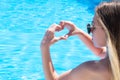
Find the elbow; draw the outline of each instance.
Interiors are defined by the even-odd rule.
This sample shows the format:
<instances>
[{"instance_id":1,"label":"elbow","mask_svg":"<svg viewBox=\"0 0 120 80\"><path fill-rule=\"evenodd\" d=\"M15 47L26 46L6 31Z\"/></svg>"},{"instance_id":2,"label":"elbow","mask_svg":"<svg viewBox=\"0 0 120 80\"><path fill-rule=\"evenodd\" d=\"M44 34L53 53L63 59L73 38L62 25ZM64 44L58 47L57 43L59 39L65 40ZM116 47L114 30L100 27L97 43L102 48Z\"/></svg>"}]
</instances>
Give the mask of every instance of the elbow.
<instances>
[{"instance_id":1,"label":"elbow","mask_svg":"<svg viewBox=\"0 0 120 80\"><path fill-rule=\"evenodd\" d=\"M106 56L106 52L102 52L100 53L99 53L96 55L102 59L104 59Z\"/></svg>"},{"instance_id":2,"label":"elbow","mask_svg":"<svg viewBox=\"0 0 120 80\"><path fill-rule=\"evenodd\" d=\"M46 79L44 80L58 80L58 76L56 72L54 70L53 74L48 74L46 75Z\"/></svg>"},{"instance_id":3,"label":"elbow","mask_svg":"<svg viewBox=\"0 0 120 80\"><path fill-rule=\"evenodd\" d=\"M107 54L106 51L106 47L101 47L103 48L98 48L97 53L96 51L96 55L102 59L104 59L105 58Z\"/></svg>"}]
</instances>

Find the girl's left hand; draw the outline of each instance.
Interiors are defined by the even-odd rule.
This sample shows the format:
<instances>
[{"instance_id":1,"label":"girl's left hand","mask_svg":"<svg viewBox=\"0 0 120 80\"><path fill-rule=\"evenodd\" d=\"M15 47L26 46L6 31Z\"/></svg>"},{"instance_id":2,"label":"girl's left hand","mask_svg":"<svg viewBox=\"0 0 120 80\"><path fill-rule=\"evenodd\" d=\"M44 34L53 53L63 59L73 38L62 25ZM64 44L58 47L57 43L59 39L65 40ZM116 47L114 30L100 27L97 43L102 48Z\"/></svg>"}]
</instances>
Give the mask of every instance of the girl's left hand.
<instances>
[{"instance_id":1,"label":"girl's left hand","mask_svg":"<svg viewBox=\"0 0 120 80\"><path fill-rule=\"evenodd\" d=\"M61 31L63 29L60 25L54 24L53 24L49 27L51 28L47 28L49 29L47 30L43 39L41 43L41 47L45 46L49 47L50 45L55 43L56 42L60 40L65 40L67 38L63 36L59 37L55 37L55 32L57 31Z\"/></svg>"}]
</instances>

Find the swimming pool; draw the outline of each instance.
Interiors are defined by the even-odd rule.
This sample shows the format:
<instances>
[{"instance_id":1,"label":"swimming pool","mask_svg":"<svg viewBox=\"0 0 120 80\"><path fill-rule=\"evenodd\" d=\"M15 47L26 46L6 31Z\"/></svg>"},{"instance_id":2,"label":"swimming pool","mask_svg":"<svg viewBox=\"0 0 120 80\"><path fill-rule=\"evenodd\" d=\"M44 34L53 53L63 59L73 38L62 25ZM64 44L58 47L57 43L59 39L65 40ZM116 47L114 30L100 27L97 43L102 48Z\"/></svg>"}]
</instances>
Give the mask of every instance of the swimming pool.
<instances>
[{"instance_id":1,"label":"swimming pool","mask_svg":"<svg viewBox=\"0 0 120 80\"><path fill-rule=\"evenodd\" d=\"M1 0L0 5L0 80L44 80L44 75L42 67L41 55L39 47L41 39L42 39L47 28L53 23L58 23L62 20L67 20L72 21L80 28L85 31L86 31L86 24L90 22L91 22L94 12L94 7L102 1L103 0L91 0L93 1L87 0L36 0ZM73 68L81 63L85 61L99 59L98 57L94 56L90 50L75 36L72 37L71 37L66 41L62 41L58 42L51 47L51 56L56 69L59 74L65 71ZM66 33L67 30L65 30L60 33L56 33L56 36L59 36L65 33Z\"/></svg>"}]
</instances>

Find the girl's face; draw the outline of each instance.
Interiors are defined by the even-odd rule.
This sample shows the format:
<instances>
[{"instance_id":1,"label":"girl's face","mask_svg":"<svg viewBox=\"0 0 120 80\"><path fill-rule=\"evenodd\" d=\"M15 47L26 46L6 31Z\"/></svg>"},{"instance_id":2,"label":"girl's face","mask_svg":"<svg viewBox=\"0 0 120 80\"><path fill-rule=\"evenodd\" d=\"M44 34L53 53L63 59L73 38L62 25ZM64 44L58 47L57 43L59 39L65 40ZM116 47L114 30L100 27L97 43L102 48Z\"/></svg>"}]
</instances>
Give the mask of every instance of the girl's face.
<instances>
[{"instance_id":1,"label":"girl's face","mask_svg":"<svg viewBox=\"0 0 120 80\"><path fill-rule=\"evenodd\" d=\"M103 28L102 29L102 24L101 26L99 19L97 18L99 17L95 15L93 19L93 23L92 28L93 26L92 34L92 38L93 42L96 47L102 47L106 46L106 41L107 37Z\"/></svg>"}]
</instances>

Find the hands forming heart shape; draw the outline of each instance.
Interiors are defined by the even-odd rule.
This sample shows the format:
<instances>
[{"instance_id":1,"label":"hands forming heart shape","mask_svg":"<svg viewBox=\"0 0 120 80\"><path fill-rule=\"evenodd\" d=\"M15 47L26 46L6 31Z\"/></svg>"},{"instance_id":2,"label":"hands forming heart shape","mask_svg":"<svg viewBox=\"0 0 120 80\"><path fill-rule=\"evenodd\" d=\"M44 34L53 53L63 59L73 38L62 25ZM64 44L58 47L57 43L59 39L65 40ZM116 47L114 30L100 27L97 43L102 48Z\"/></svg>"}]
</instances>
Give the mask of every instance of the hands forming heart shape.
<instances>
[{"instance_id":1,"label":"hands forming heart shape","mask_svg":"<svg viewBox=\"0 0 120 80\"><path fill-rule=\"evenodd\" d=\"M68 21L61 21L59 25L57 24L52 24L48 29L46 32L41 44L41 46L46 46L44 45L49 46L50 46L50 45L55 43L56 42L60 40L66 40L69 36L74 35L79 33L79 30L72 22ZM66 27L69 31L66 35L58 37L55 36L55 32L57 32L62 30Z\"/></svg>"}]
</instances>

